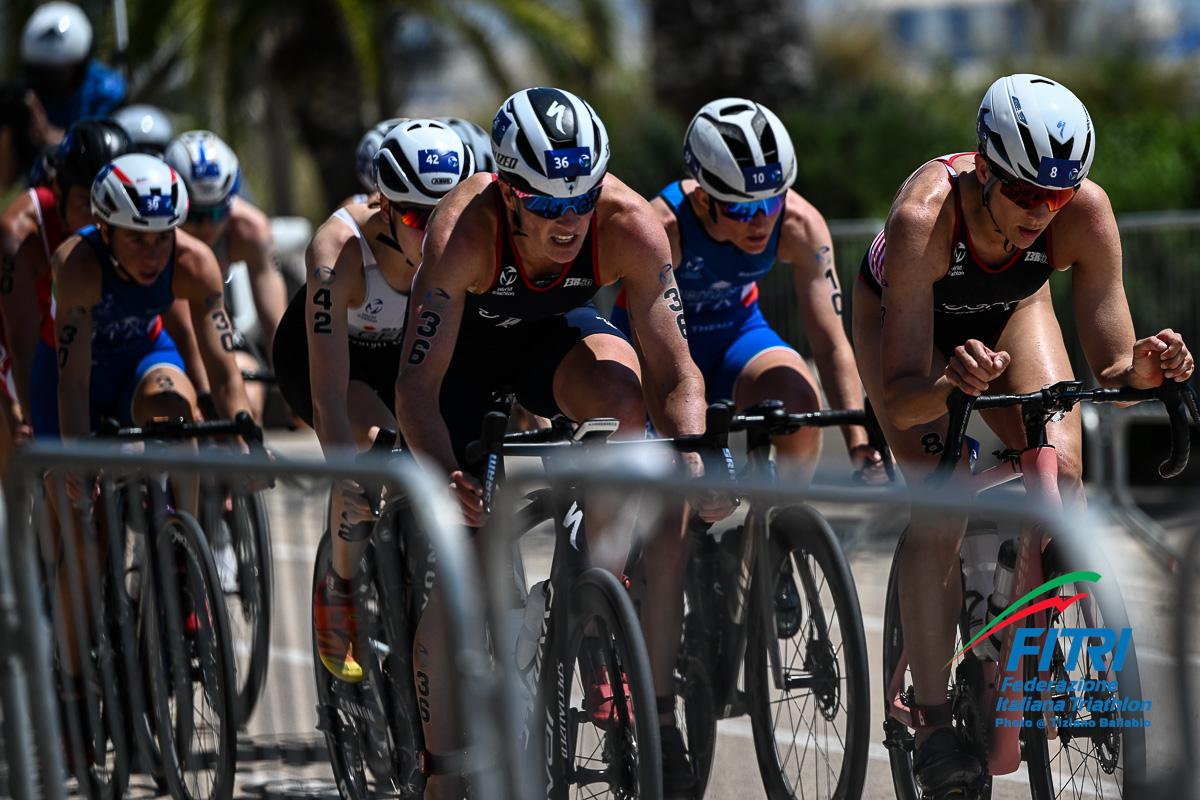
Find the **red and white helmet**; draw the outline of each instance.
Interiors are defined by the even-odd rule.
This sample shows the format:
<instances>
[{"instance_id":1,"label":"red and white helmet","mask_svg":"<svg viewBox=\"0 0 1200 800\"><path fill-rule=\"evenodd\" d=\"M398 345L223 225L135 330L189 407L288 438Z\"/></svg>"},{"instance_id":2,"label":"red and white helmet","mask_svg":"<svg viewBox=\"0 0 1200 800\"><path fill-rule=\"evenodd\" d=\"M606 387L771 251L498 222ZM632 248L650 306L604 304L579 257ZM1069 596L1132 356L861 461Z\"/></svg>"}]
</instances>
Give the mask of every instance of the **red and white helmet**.
<instances>
[{"instance_id":1,"label":"red and white helmet","mask_svg":"<svg viewBox=\"0 0 1200 800\"><path fill-rule=\"evenodd\" d=\"M102 221L113 226L138 231L163 231L175 229L186 219L189 206L188 194L181 176L167 163L150 155L135 153L120 156L103 167L92 184L91 193L92 212Z\"/></svg>"}]
</instances>

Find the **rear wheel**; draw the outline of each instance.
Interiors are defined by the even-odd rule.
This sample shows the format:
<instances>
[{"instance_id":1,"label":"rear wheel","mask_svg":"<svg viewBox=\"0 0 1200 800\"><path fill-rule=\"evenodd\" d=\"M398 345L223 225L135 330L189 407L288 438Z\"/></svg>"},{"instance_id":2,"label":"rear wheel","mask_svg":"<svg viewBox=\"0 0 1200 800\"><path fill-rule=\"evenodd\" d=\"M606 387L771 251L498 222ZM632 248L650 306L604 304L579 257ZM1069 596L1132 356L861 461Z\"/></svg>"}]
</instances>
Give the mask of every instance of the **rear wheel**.
<instances>
[{"instance_id":1,"label":"rear wheel","mask_svg":"<svg viewBox=\"0 0 1200 800\"><path fill-rule=\"evenodd\" d=\"M771 520L768 552L771 587L773 630L763 631L762 614L752 612L745 664L745 681L760 772L770 798L835 798L845 800L862 796L869 745L869 673L861 612L856 588L844 555L826 521L806 505L779 510ZM777 687L768 653L772 638L777 641L784 684ZM781 616L784 601L788 605L787 618ZM786 600L778 599L782 587Z\"/></svg>"}]
</instances>

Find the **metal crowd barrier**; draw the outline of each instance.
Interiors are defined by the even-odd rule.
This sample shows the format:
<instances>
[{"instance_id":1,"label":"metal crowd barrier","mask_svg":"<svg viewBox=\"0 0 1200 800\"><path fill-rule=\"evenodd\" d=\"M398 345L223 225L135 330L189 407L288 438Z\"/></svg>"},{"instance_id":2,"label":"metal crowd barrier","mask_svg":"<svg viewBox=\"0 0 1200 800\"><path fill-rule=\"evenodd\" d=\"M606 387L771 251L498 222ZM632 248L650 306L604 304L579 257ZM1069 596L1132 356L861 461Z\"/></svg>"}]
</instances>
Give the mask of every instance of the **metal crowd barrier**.
<instances>
[{"instance_id":1,"label":"metal crowd barrier","mask_svg":"<svg viewBox=\"0 0 1200 800\"><path fill-rule=\"evenodd\" d=\"M318 539L325 528L331 481L352 477L409 497L412 516L436 558L440 596L445 604L458 698L456 724L467 733L478 764L502 771L498 690L484 647L479 579L463 532L444 492L411 462L381 463L349 458L289 460L204 452L155 451L140 453L89 443L67 447L35 446L16 459L9 491L9 525L0 535L0 645L0 681L7 781L0 793L18 798L63 797L65 792L88 794L64 769L64 753L80 757L79 719L61 729L56 667L58 657L48 611L59 603L43 589L50 535L48 497L56 497L59 508L69 508L63 474L98 475L91 501L76 502L83 530L69 522L71 534L60 537L68 571L79 556L86 566L70 576L69 599L76 611L100 608L103 585L97 530L120 530L128 536L123 560L135 552L142 532L166 529L154 521L170 509L161 488L168 473L175 487L197 479L203 491L227 492L226 513L258 487L268 515L274 554L274 620L268 672L255 712L237 731L236 793L305 794L322 785L332 793L326 744L316 729L313 650L310 646L312 578ZM86 682L102 687L138 675L151 685L154 659L144 659L137 629L111 634L124 643L124 665L81 657ZM151 702L129 686L130 708L109 707L120 719L113 728L126 730L132 755L130 792L155 793L162 790L146 772L151 760L144 742L128 732L141 712L153 720ZM187 617L187 606L182 611L184 637L203 638L204 620ZM169 608L185 594L166 589L171 582L169 566L156 595ZM478 782L477 797L499 797L504 780ZM205 796L217 781L191 787L194 796ZM140 558L145 566L151 539L168 540L162 535L145 539ZM190 585L186 565L178 567L179 583ZM219 553L215 561L222 588L226 579ZM204 769L202 754L184 767ZM203 646L196 671L208 669ZM125 511L126 524L116 524L116 507ZM200 731L202 707L192 721L193 731ZM140 503L131 487L148 486ZM128 571L119 589L132 593ZM235 650L249 648L248 641L232 641ZM177 695L172 709L185 707ZM162 557L172 545L159 545ZM78 642L89 635L80 628Z\"/></svg>"}]
</instances>

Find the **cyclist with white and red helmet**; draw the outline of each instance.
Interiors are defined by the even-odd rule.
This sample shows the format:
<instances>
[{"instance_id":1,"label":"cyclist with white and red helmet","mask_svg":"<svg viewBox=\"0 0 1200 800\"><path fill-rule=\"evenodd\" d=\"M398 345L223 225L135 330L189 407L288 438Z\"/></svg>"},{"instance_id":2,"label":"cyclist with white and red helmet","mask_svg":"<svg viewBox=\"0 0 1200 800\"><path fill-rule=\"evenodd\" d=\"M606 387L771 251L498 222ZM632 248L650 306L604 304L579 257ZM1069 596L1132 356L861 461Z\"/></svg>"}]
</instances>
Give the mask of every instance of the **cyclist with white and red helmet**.
<instances>
[{"instance_id":1,"label":"cyclist with white and red helmet","mask_svg":"<svg viewBox=\"0 0 1200 800\"><path fill-rule=\"evenodd\" d=\"M287 304L286 287L277 263L270 222L264 213L239 195L242 177L237 157L225 142L209 131L193 130L179 135L168 145L164 159L182 176L192 202L182 229L211 247L227 281L230 267L234 262L245 262L262 338L262 352L248 342L241 331L235 332L238 365L242 370L257 371L261 367L259 357L268 360L276 330ZM255 419L261 420L266 388L258 383L246 386Z\"/></svg>"},{"instance_id":2,"label":"cyclist with white and red helmet","mask_svg":"<svg viewBox=\"0 0 1200 800\"><path fill-rule=\"evenodd\" d=\"M1070 269L1081 345L1098 383L1107 386L1153 387L1167 380L1186 381L1193 373L1195 363L1180 334L1168 329L1138 340L1123 288L1121 242L1106 192L1087 178L1096 150L1096 135L1086 107L1068 88L1039 75L1017 74L997 79L985 94L977 116L978 151L946 155L923 164L899 189L884 229L866 254L854 293L853 334L863 381L891 446L910 484L924 479L935 467L946 435L948 395L956 388L974 397L988 391L1022 394L1072 377L1073 373L1052 304L1048 281L1053 272ZM961 600L959 549L967 518L914 506L898 567L900 611L915 692L913 718L927 721L917 729L913 769L923 792L932 793L970 781L981 772L975 756L962 751L952 729L946 691ZM1080 416L1077 410L1047 425L1046 432L1058 460L1059 489L1067 505L1082 501ZM1008 449L1027 446L1018 409L1003 409L983 416Z\"/></svg>"},{"instance_id":3,"label":"cyclist with white and red helmet","mask_svg":"<svg viewBox=\"0 0 1200 800\"><path fill-rule=\"evenodd\" d=\"M232 327L224 309L220 270L208 247L178 228L188 212L188 195L181 179L168 164L145 154L126 154L107 164L92 183L91 200L98 222L66 240L54 254L55 348L39 340L34 365L32 412L35 435L73 439L87 436L105 415L127 425L157 416L195 418L195 391L171 336L163 327L161 316L178 297L187 301L218 410L229 419L248 406L240 374L233 357Z\"/></svg>"},{"instance_id":4,"label":"cyclist with white and red helmet","mask_svg":"<svg viewBox=\"0 0 1200 800\"><path fill-rule=\"evenodd\" d=\"M277 332L274 357L280 389L295 414L315 429L324 451L369 448L381 429L396 431L397 423L392 411L411 284L421 261L421 244L430 215L443 196L473 172L473 156L449 127L431 119L407 119L390 129L375 152L372 172L379 197L378 204L354 204L338 209L316 232L306 252L307 284L293 297ZM350 586L366 542L356 539L357 523L372 519L360 485L343 480L331 503L332 565L319 584L313 602L318 654L330 673L352 683L362 679L362 670L350 649L355 639L355 605Z\"/></svg>"},{"instance_id":5,"label":"cyclist with white and red helmet","mask_svg":"<svg viewBox=\"0 0 1200 800\"><path fill-rule=\"evenodd\" d=\"M442 201L427 230L422 265L415 280L396 392L396 416L408 447L442 471L469 526L480 526L484 519L479 482L463 471L465 446L476 437L496 391L513 391L523 407L546 418L561 413L576 421L598 416L618 418L621 436L644 436L643 378L661 402L651 409L657 428L670 435L703 431L705 407L703 381L688 355L667 238L649 203L607 171L610 153L607 131L590 105L568 91L540 87L518 91L503 103L492 124L492 144L499 175L480 173L469 178ZM463 744L448 722L452 694L440 602L435 592L416 629L422 693L430 702L424 737L434 765ZM643 365L626 338L598 314L591 300L601 287L623 279L631 315L641 337ZM669 574L681 560L682 523L671 536L657 538L646 550L647 574ZM650 582L642 608L647 629L670 624L672 587ZM432 774L426 791L429 798L462 796L457 775ZM670 694L674 649L659 660L654 677L659 694ZM694 473L703 471L696 455L686 459ZM728 509L715 505L706 512L715 519Z\"/></svg>"},{"instance_id":6,"label":"cyclist with white and red helmet","mask_svg":"<svg viewBox=\"0 0 1200 800\"><path fill-rule=\"evenodd\" d=\"M5 211L0 226L3 237L3 263L0 267L0 308L3 312L4 369L0 381L0 390L10 404L17 405L18 439L28 434L33 363L39 337L51 348L55 342L51 300L51 262L54 251L70 233L96 221L90 206L90 189L95 176L105 164L127 151L129 141L120 128L108 120L85 120L75 124L54 153L54 180L50 186L32 188L18 195Z\"/></svg>"},{"instance_id":7,"label":"cyclist with white and red helmet","mask_svg":"<svg viewBox=\"0 0 1200 800\"><path fill-rule=\"evenodd\" d=\"M759 282L778 261L790 266L806 333L829 400L833 408L862 408L862 390L854 357L842 320L842 296L834 264L832 238L822 214L791 187L798 169L791 138L779 118L765 106L742 98L723 98L706 104L691 121L684 142L684 165L691 178L671 183L651 202L664 224L672 246L672 260L687 321L689 350L703 373L709 401L733 400L739 409L767 399L782 399L790 412L818 410L821 394L806 362L765 320L758 306ZM815 467L821 444L819 429L806 428L794 434L775 438L782 472L806 481ZM868 443L862 427L845 428L844 437L855 467L882 474L880 455ZM619 295L613 314L614 325L631 332L623 297Z\"/></svg>"}]
</instances>

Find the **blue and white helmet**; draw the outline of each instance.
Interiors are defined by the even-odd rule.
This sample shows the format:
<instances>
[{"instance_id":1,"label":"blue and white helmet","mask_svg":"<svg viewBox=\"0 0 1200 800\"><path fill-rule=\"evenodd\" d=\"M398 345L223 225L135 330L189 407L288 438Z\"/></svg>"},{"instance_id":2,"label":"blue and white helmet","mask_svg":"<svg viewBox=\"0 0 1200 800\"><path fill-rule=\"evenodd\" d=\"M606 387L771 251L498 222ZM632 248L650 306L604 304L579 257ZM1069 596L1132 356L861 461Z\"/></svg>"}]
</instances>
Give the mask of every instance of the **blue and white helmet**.
<instances>
[{"instance_id":1,"label":"blue and white helmet","mask_svg":"<svg viewBox=\"0 0 1200 800\"><path fill-rule=\"evenodd\" d=\"M84 61L90 53L93 37L92 26L83 11L73 3L57 0L40 5L27 20L21 39L21 54L23 62L32 66L56 67L72 65Z\"/></svg>"},{"instance_id":2,"label":"blue and white helmet","mask_svg":"<svg viewBox=\"0 0 1200 800\"><path fill-rule=\"evenodd\" d=\"M726 202L746 202L774 197L787 191L797 175L797 163L791 138L780 119L765 106L743 98L729 97L707 103L693 118L686 133L684 147L684 163L687 171L709 195Z\"/></svg>"},{"instance_id":3,"label":"blue and white helmet","mask_svg":"<svg viewBox=\"0 0 1200 800\"><path fill-rule=\"evenodd\" d=\"M360 182L368 192L376 191L374 171L374 156L387 133L398 124L402 122L407 118L391 118L379 122L364 134L356 149L356 172Z\"/></svg>"},{"instance_id":4,"label":"blue and white helmet","mask_svg":"<svg viewBox=\"0 0 1200 800\"><path fill-rule=\"evenodd\" d=\"M555 197L571 197L585 194L600 184L607 170L610 154L610 145L605 126L590 105L572 93L556 88L535 87L519 91L508 98L498 110L492 125L492 148L499 175L520 191Z\"/></svg>"},{"instance_id":5,"label":"blue and white helmet","mask_svg":"<svg viewBox=\"0 0 1200 800\"><path fill-rule=\"evenodd\" d=\"M1035 74L1015 74L997 79L986 92L977 115L977 132L980 152L994 165L1010 176L1050 189L1062 189L1078 186L1087 176L1095 155L1095 136L1088 110L1071 91L1056 81Z\"/></svg>"},{"instance_id":6,"label":"blue and white helmet","mask_svg":"<svg viewBox=\"0 0 1200 800\"><path fill-rule=\"evenodd\" d=\"M471 152L449 126L434 119L408 119L392 128L383 139L374 157L376 187L379 192L391 202L412 204L431 207L460 182L473 174L473 158Z\"/></svg>"},{"instance_id":7,"label":"blue and white helmet","mask_svg":"<svg viewBox=\"0 0 1200 800\"><path fill-rule=\"evenodd\" d=\"M215 206L229 201L239 191L241 178L238 160L231 148L214 133L203 130L193 130L181 134L169 144L164 159L174 167L186 182L193 202L199 206Z\"/></svg>"},{"instance_id":8,"label":"blue and white helmet","mask_svg":"<svg viewBox=\"0 0 1200 800\"><path fill-rule=\"evenodd\" d=\"M138 231L166 231L178 227L186 218L189 207L188 193L184 182L176 171L167 163L150 155L133 153L117 157L102 168L91 185L91 210L99 220L112 226Z\"/></svg>"}]
</instances>

